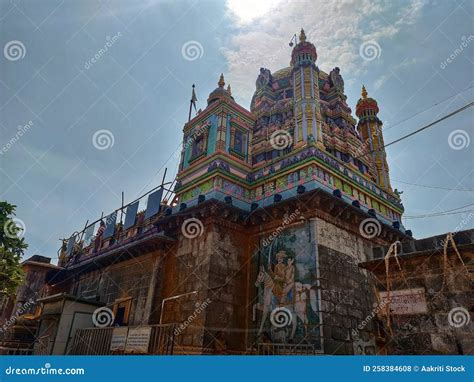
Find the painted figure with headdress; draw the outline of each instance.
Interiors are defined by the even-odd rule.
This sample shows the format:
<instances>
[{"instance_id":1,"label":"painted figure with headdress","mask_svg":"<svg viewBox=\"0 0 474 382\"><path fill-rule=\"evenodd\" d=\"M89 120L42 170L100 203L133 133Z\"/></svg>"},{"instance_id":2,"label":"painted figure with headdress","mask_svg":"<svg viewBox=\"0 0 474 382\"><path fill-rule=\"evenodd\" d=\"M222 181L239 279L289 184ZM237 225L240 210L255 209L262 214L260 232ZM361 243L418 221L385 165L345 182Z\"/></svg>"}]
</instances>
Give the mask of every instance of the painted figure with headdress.
<instances>
[{"instance_id":1,"label":"painted figure with headdress","mask_svg":"<svg viewBox=\"0 0 474 382\"><path fill-rule=\"evenodd\" d=\"M276 255L277 264L274 267L273 271L270 270L270 272L274 282L273 291L274 296L277 298L278 302L280 302L283 296L283 291L285 286L286 274L287 267L284 262L287 256L285 251L279 251Z\"/></svg>"}]
</instances>

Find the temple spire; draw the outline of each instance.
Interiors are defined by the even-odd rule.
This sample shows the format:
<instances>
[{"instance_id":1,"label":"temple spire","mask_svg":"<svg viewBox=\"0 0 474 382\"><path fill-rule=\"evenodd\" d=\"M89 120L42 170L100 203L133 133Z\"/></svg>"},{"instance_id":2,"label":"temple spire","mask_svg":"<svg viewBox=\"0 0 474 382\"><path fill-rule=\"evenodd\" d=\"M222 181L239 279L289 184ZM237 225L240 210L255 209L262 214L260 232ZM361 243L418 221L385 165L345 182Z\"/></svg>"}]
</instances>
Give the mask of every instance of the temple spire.
<instances>
[{"instance_id":1,"label":"temple spire","mask_svg":"<svg viewBox=\"0 0 474 382\"><path fill-rule=\"evenodd\" d=\"M365 87L363 84L362 89L362 90L361 94L363 99L366 99L367 97L367 92Z\"/></svg>"},{"instance_id":2,"label":"temple spire","mask_svg":"<svg viewBox=\"0 0 474 382\"><path fill-rule=\"evenodd\" d=\"M229 93L229 95L233 94L231 92L231 88L230 83L227 88L227 92Z\"/></svg>"},{"instance_id":3,"label":"temple spire","mask_svg":"<svg viewBox=\"0 0 474 382\"><path fill-rule=\"evenodd\" d=\"M224 77L224 76L221 72L220 78L218 82L218 86L221 88L223 88L225 84Z\"/></svg>"},{"instance_id":4,"label":"temple spire","mask_svg":"<svg viewBox=\"0 0 474 382\"><path fill-rule=\"evenodd\" d=\"M302 43L306 42L306 36L303 28L302 27L299 38L300 43Z\"/></svg>"}]
</instances>

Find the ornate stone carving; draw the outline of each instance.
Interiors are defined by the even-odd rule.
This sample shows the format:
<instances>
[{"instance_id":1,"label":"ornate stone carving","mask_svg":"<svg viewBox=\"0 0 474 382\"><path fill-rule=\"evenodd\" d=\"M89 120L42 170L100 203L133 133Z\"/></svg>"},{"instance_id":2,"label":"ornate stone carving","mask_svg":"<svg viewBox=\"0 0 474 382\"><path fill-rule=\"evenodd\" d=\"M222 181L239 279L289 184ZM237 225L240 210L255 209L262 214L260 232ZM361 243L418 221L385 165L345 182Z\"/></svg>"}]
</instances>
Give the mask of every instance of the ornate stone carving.
<instances>
[{"instance_id":1,"label":"ornate stone carving","mask_svg":"<svg viewBox=\"0 0 474 382\"><path fill-rule=\"evenodd\" d=\"M336 66L330 73L330 81L332 86L336 88L339 92L344 93L344 81L341 75L340 74L340 69Z\"/></svg>"},{"instance_id":2,"label":"ornate stone carving","mask_svg":"<svg viewBox=\"0 0 474 382\"><path fill-rule=\"evenodd\" d=\"M272 82L272 76L270 70L262 67L261 69L260 67L260 73L257 79L256 84L257 90L261 89L263 87L267 86L271 86Z\"/></svg>"}]
</instances>

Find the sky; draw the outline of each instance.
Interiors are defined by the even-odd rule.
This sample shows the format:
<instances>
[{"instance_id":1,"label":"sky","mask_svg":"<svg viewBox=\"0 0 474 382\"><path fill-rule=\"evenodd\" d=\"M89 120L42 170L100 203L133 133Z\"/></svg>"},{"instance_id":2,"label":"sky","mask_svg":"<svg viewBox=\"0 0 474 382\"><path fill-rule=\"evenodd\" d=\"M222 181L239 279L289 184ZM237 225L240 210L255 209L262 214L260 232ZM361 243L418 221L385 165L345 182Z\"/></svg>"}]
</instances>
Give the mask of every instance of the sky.
<instances>
[{"instance_id":1,"label":"sky","mask_svg":"<svg viewBox=\"0 0 474 382\"><path fill-rule=\"evenodd\" d=\"M383 121L385 142L389 143L438 119L473 101L474 32L473 27L474 5L473 1L389 1L349 0L340 1L238 0L218 1L46 0L38 1L0 0L0 125L0 199L17 205L17 221L29 246L26 257L36 254L56 258L61 239L83 228L87 220L92 221L120 207L122 191L126 204L160 183L166 166L171 181L177 168L184 124L187 120L192 83L196 85L198 108L205 108L207 96L216 86L221 71L237 102L248 109L260 66L275 71L289 65L291 50L287 43L303 27L318 53L317 66L327 72L338 66L344 79L348 105L354 110L363 83L380 108L379 118ZM474 227L473 203L473 111L469 108L415 135L386 148L393 188L403 191L402 199L405 209L404 225L418 238ZM463 207L460 214L418 218Z\"/></svg>"}]
</instances>

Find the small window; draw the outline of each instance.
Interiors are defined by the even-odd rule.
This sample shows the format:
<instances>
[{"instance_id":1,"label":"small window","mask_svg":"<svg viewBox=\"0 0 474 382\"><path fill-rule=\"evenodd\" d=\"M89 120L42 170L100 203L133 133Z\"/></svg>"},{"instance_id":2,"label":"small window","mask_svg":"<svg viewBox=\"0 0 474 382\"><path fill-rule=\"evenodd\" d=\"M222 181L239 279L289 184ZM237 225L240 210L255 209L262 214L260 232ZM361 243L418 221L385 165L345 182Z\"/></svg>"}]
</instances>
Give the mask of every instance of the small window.
<instances>
[{"instance_id":1,"label":"small window","mask_svg":"<svg viewBox=\"0 0 474 382\"><path fill-rule=\"evenodd\" d=\"M242 132L238 130L235 131L234 139L234 143L233 150L239 153L244 153L244 136Z\"/></svg>"},{"instance_id":2,"label":"small window","mask_svg":"<svg viewBox=\"0 0 474 382\"><path fill-rule=\"evenodd\" d=\"M125 299L116 300L116 301L113 306L114 322L114 326L121 326L128 325L132 298L127 298Z\"/></svg>"},{"instance_id":3,"label":"small window","mask_svg":"<svg viewBox=\"0 0 474 382\"><path fill-rule=\"evenodd\" d=\"M194 158L200 155L204 152L204 137L202 136L198 137L197 137L194 142L192 148L192 158Z\"/></svg>"}]
</instances>

